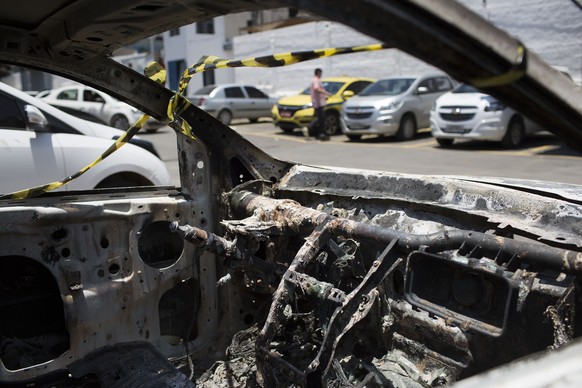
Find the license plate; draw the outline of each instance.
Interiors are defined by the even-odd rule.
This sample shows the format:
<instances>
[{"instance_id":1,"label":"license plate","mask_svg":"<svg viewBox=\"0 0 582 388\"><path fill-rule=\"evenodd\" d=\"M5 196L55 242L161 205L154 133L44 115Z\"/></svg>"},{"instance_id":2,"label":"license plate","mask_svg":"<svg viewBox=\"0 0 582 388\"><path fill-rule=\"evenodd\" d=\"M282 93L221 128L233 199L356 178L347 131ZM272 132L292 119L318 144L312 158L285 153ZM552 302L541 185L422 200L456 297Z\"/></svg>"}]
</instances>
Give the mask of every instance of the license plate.
<instances>
[{"instance_id":1,"label":"license plate","mask_svg":"<svg viewBox=\"0 0 582 388\"><path fill-rule=\"evenodd\" d=\"M464 127L461 125L447 125L446 128L446 132L453 133L464 133L465 131Z\"/></svg>"},{"instance_id":2,"label":"license plate","mask_svg":"<svg viewBox=\"0 0 582 388\"><path fill-rule=\"evenodd\" d=\"M287 111L281 111L280 113L281 117L287 117L285 118L291 117L292 113L291 115L291 112Z\"/></svg>"}]
</instances>

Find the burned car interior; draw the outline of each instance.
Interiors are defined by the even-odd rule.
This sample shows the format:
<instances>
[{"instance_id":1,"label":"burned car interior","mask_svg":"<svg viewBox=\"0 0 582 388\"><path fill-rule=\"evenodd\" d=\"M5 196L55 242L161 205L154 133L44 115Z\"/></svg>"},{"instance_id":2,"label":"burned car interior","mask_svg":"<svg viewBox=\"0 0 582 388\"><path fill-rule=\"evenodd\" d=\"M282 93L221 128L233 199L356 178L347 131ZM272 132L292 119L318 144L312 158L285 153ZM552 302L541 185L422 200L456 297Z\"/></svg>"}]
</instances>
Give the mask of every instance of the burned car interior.
<instances>
[{"instance_id":1,"label":"burned car interior","mask_svg":"<svg viewBox=\"0 0 582 388\"><path fill-rule=\"evenodd\" d=\"M401 49L532 114L533 119L548 124L575 149L582 150L582 92L516 40L458 4L444 1L358 1L303 1L231 0L219 3L202 0L97 2L89 0L44 2L25 0L21 8L1 4L0 62L46 70L101 89L164 122L180 134L186 121L192 136L177 136L181 187L114 189L45 194L32 198L0 201L0 384L8 386L158 387L165 386L357 387L370 386L423 387L455 384L537 352L558 352L576 345L582 329L582 186L506 179L428 176L311 166L275 159L208 114L192 105L183 105L172 121L168 116L168 104L176 93L109 58L113 50L143 37L219 15L249 10L294 6L345 24L395 48Z\"/></svg>"}]
</instances>

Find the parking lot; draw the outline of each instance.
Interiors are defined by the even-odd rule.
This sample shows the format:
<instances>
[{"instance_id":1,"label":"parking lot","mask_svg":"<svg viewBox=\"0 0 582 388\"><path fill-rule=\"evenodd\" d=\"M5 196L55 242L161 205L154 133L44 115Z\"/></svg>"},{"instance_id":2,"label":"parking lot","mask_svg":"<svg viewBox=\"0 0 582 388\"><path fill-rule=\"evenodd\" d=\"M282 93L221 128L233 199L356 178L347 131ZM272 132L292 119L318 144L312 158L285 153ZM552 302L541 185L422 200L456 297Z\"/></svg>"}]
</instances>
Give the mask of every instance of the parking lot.
<instances>
[{"instance_id":1,"label":"parking lot","mask_svg":"<svg viewBox=\"0 0 582 388\"><path fill-rule=\"evenodd\" d=\"M332 137L330 141L324 142L305 137L301 131L297 130L292 134L284 133L267 120L262 120L252 125L243 119L235 122L230 126L250 141L277 158L308 164L334 166L417 174L438 175L468 175L519 178L582 184L582 155L568 147L551 134L539 134L529 138L518 149L508 150L501 148L499 144L473 141L455 143L451 148L440 148L427 129L421 130L414 140L401 142L388 138L364 137L360 142L352 142L342 135ZM154 142L162 158L166 162L174 180L178 183L177 157L175 147L175 135L171 129L167 127L162 129L157 133L139 135Z\"/></svg>"}]
</instances>

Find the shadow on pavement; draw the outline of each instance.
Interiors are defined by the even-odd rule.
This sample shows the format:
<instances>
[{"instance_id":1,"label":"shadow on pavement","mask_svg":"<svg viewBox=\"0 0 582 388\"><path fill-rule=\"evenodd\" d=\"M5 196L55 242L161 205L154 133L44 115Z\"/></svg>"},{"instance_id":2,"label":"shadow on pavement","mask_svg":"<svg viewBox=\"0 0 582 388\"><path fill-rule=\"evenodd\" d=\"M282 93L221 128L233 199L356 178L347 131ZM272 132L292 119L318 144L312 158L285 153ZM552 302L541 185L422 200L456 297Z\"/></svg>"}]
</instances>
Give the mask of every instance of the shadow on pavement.
<instances>
[{"instance_id":1,"label":"shadow on pavement","mask_svg":"<svg viewBox=\"0 0 582 388\"><path fill-rule=\"evenodd\" d=\"M344 134L338 136L344 136L344 142L358 143L367 144L392 143L397 144L405 144L409 143L411 144L415 141L424 139L431 138L430 132L418 132L413 139L407 141L403 141L399 140L394 136L385 136L367 135L363 136L360 140L352 140L348 139Z\"/></svg>"},{"instance_id":2,"label":"shadow on pavement","mask_svg":"<svg viewBox=\"0 0 582 388\"><path fill-rule=\"evenodd\" d=\"M456 150L494 151L505 151L509 152L522 151L530 151L533 155L576 156L582 156L580 152L568 146L561 140L553 134L538 134L527 137L517 149L504 149L499 142L491 142L471 140L456 140L452 146L446 147L440 147L435 142L435 147L442 148L449 150Z\"/></svg>"}]
</instances>

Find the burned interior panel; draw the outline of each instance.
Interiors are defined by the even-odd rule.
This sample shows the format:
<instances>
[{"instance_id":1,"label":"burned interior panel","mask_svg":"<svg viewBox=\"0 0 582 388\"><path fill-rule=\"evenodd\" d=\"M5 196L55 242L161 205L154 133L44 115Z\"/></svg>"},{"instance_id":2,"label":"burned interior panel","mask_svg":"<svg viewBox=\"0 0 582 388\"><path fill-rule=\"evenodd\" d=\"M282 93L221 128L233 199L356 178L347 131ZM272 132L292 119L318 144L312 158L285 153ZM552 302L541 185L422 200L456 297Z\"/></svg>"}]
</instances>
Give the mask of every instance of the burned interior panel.
<instances>
[{"instance_id":1,"label":"burned interior panel","mask_svg":"<svg viewBox=\"0 0 582 388\"><path fill-rule=\"evenodd\" d=\"M200 226L202 219L187 201L167 192L159 191L155 197L136 199L124 194L95 196L90 200L71 197L47 207L42 200L31 200L31 207L11 206L1 208L0 258L1 316L0 356L2 381L25 381L42 373L63 370L72 362L103 346L121 342L141 341L153 343L166 358L184 353L183 341L192 340L206 328L199 329L198 311L203 308L205 321L212 321L214 308L200 293L200 287L206 283L199 273L209 270L204 258L194 260L196 251L168 229L172 222L187 219Z\"/></svg>"},{"instance_id":2,"label":"burned interior panel","mask_svg":"<svg viewBox=\"0 0 582 388\"><path fill-rule=\"evenodd\" d=\"M258 319L246 321L248 328L237 332L225 353L226 359L205 370L197 382L203 386L222 386L233 379L242 386L357 386L365 383L380 386L434 386L448 384L538 351L561 348L579 335L579 324L574 318L579 305L578 276L582 257L578 249L579 236L572 232L570 240L553 239L551 247L538 241L551 239L552 230L573 231L580 227L579 204L507 189L504 199L510 205L493 212L446 200L448 190L459 190L458 182L441 178L425 179L371 172L358 174L372 184L357 183L361 191L348 187L357 176L297 165L276 186L268 182L248 182L223 195L233 218L222 220L225 236L175 223L172 228L187 241L217 255L228 273L218 283L240 290L248 300L263 301L251 315ZM534 208L557 209L542 221L548 233L533 234L535 223L524 222L524 213ZM468 198L477 198L480 192L494 192L487 185L464 185ZM389 193L400 183L409 190L392 199ZM433 198L423 203L426 188L445 199ZM490 218L503 217L503 224L513 226L510 233ZM379 191L386 183L385 198Z\"/></svg>"}]
</instances>

